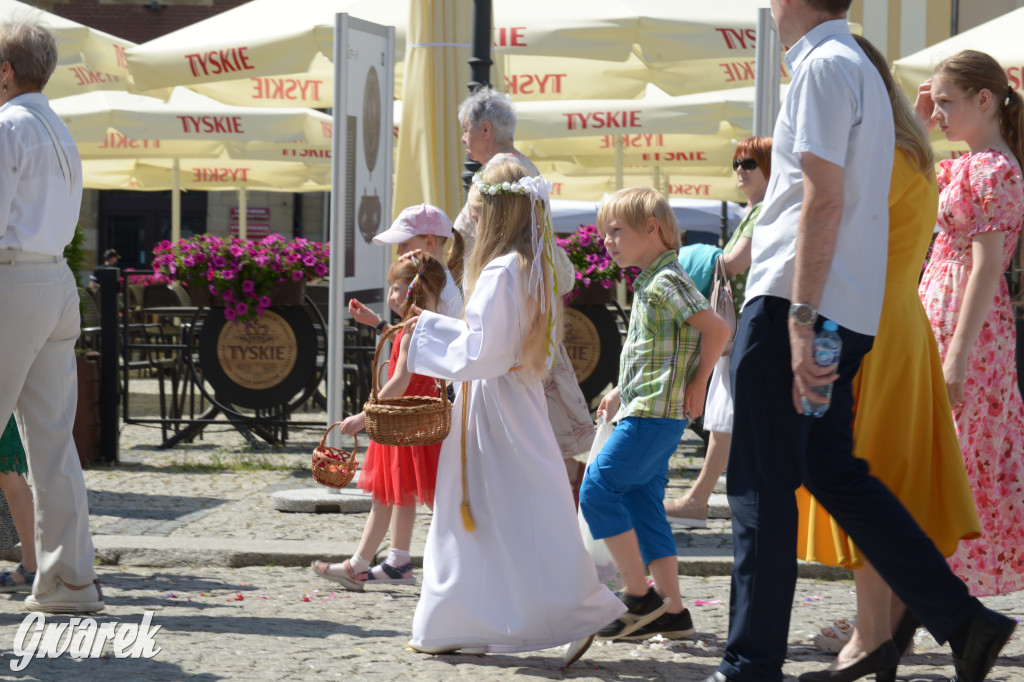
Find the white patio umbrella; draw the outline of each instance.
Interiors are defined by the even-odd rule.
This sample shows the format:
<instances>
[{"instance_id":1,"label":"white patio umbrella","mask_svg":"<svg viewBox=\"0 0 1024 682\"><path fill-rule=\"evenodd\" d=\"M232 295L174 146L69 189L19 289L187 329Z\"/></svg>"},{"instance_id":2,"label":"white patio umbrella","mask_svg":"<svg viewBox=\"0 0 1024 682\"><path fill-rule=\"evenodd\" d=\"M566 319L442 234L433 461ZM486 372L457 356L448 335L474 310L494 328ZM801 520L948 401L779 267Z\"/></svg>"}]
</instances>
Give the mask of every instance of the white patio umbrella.
<instances>
[{"instance_id":1,"label":"white patio umbrella","mask_svg":"<svg viewBox=\"0 0 1024 682\"><path fill-rule=\"evenodd\" d=\"M306 142L329 149L333 123L328 115L308 108L267 108L241 107L225 104L184 88L175 88L168 100L121 92L94 92L52 100L51 106L67 125L78 143L103 142L112 130L128 138L160 145L164 148L177 142L213 141L230 142L242 145L249 141L277 143Z\"/></svg>"},{"instance_id":2,"label":"white patio umbrella","mask_svg":"<svg viewBox=\"0 0 1024 682\"><path fill-rule=\"evenodd\" d=\"M96 159L83 159L83 177L85 187L93 189L127 189L145 191L171 190L176 187L182 190L220 191L224 190L299 191L330 191L330 165L321 163L309 164L298 161L280 161L252 159L235 159L225 153L215 157L191 158Z\"/></svg>"},{"instance_id":3,"label":"white patio umbrella","mask_svg":"<svg viewBox=\"0 0 1024 682\"><path fill-rule=\"evenodd\" d=\"M723 122L742 128L751 125L753 106L753 88L716 91L674 97L650 96L640 100L558 100L525 102L516 106L517 122L515 137L525 139L580 137L591 137L604 134L623 135L642 133L717 134Z\"/></svg>"},{"instance_id":4,"label":"white patio umbrella","mask_svg":"<svg viewBox=\"0 0 1024 682\"><path fill-rule=\"evenodd\" d=\"M932 75L935 67L944 59L966 49L976 50L988 53L1000 63L1006 71L1010 85L1019 92L1024 92L1024 44L1020 40L1024 27L1024 9L1017 9L962 33L937 43L909 56L896 60L893 64L893 71L900 85L913 103L916 97L918 86ZM958 157L969 150L964 142L949 142L937 128L931 133L932 144L938 160Z\"/></svg>"},{"instance_id":5,"label":"white patio umbrella","mask_svg":"<svg viewBox=\"0 0 1024 682\"><path fill-rule=\"evenodd\" d=\"M233 107L181 88L176 88L167 101L125 92L96 92L51 100L52 108L68 125L83 157L85 186L94 189L174 189L172 200L172 240L180 235L180 189L238 189L240 205L244 205L246 189L293 191L325 191L330 188L329 169L332 122L328 115L309 109L277 109ZM240 234L244 235L244 211L240 220Z\"/></svg>"},{"instance_id":6,"label":"white patio umbrella","mask_svg":"<svg viewBox=\"0 0 1024 682\"><path fill-rule=\"evenodd\" d=\"M624 185L636 184L665 186L665 179L680 175L695 176L685 191L676 182L675 195L743 202L743 196L736 188L731 163L736 141L751 135L754 89L748 88L670 98L650 87L648 97L638 100L524 102L516 105L518 123L515 138L516 147L534 161L545 176L556 182L555 196L574 199L600 200L603 194L616 188L615 178L622 175ZM401 102L395 102L397 128L400 120Z\"/></svg>"},{"instance_id":7,"label":"white patio umbrella","mask_svg":"<svg viewBox=\"0 0 1024 682\"><path fill-rule=\"evenodd\" d=\"M913 101L920 83L929 78L940 61L962 50L969 49L986 52L1003 65L1007 72L1011 86L1020 91L1024 89L1024 45L1020 38L1024 30L1024 9L1017 9L988 22L939 42L911 55L894 61L893 70L902 88Z\"/></svg>"},{"instance_id":8,"label":"white patio umbrella","mask_svg":"<svg viewBox=\"0 0 1024 682\"><path fill-rule=\"evenodd\" d=\"M97 90L126 90L128 86L128 71L125 53L128 48L134 47L135 43L108 34L15 0L0 0L0 16L7 20L15 20L25 18L37 18L40 24L54 33L58 49L58 66L43 92L49 97L54 98Z\"/></svg>"},{"instance_id":9,"label":"white patio umbrella","mask_svg":"<svg viewBox=\"0 0 1024 682\"><path fill-rule=\"evenodd\" d=\"M654 83L673 95L752 85L757 7L767 6L767 0L719 0L713 3L667 2L660 0L592 0L584 6L540 0L522 0L494 5L494 46L497 68L505 77L493 79L518 99L640 97L648 83ZM409 0L255 0L129 50L126 57L137 88L186 85L226 102L256 106L287 104L330 108L333 104L331 53L335 13L345 12L362 19L396 27L396 96L401 94ZM462 2L458 10L472 15L471 3Z\"/></svg>"}]
</instances>

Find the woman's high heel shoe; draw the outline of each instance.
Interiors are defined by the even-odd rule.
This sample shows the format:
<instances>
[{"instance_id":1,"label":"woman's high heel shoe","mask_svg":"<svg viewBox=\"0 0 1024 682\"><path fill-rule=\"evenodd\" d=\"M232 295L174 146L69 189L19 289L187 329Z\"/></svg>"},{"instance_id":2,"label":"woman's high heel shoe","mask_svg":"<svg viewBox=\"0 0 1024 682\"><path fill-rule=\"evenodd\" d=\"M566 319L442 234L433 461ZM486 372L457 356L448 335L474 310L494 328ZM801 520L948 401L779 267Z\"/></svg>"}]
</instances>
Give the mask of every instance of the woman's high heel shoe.
<instances>
[{"instance_id":1,"label":"woman's high heel shoe","mask_svg":"<svg viewBox=\"0 0 1024 682\"><path fill-rule=\"evenodd\" d=\"M916 617L911 613L909 609L906 609L893 635L893 641L901 657L906 651L913 641L914 636L920 624ZM877 671L875 678L876 682L895 682L897 670L897 665L888 669Z\"/></svg>"},{"instance_id":2,"label":"woman's high heel shoe","mask_svg":"<svg viewBox=\"0 0 1024 682\"><path fill-rule=\"evenodd\" d=\"M876 672L876 677L895 670L899 660L900 655L892 640L888 640L876 649L853 665L837 670L824 670L805 673L799 676L799 682L851 682Z\"/></svg>"}]
</instances>

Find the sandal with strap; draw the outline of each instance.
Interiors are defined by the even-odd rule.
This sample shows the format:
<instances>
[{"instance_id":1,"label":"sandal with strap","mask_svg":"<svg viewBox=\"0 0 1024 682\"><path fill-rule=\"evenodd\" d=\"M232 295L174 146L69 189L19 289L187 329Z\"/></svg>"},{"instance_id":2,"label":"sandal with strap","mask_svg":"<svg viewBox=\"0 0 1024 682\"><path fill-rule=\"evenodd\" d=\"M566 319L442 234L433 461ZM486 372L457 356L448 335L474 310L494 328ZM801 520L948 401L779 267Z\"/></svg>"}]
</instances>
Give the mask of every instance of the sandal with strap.
<instances>
[{"instance_id":1,"label":"sandal with strap","mask_svg":"<svg viewBox=\"0 0 1024 682\"><path fill-rule=\"evenodd\" d=\"M382 561L378 565L373 567L367 573L366 584L411 585L416 585L416 579L413 573L413 565L411 562L401 567L396 567L390 564L386 561ZM378 573L382 573L379 578L374 569L381 569Z\"/></svg>"},{"instance_id":2,"label":"sandal with strap","mask_svg":"<svg viewBox=\"0 0 1024 682\"><path fill-rule=\"evenodd\" d=\"M856 619L839 619L833 623L830 627L823 628L819 634L815 635L813 640L816 647L824 651L829 651L834 653L838 653L850 639L854 630L856 623Z\"/></svg>"},{"instance_id":3,"label":"sandal with strap","mask_svg":"<svg viewBox=\"0 0 1024 682\"><path fill-rule=\"evenodd\" d=\"M20 563L14 572L21 575L25 582L19 583L15 581L12 572L6 572L0 573L0 593L31 592L36 574L35 572L28 572Z\"/></svg>"},{"instance_id":4,"label":"sandal with strap","mask_svg":"<svg viewBox=\"0 0 1024 682\"><path fill-rule=\"evenodd\" d=\"M312 562L311 567L317 575L326 579L339 583L346 589L360 592L364 591L364 584L370 573L363 573L359 574L355 573L350 564L350 560L347 559L340 564L345 572L340 572L331 567L339 565L328 562L319 560Z\"/></svg>"}]
</instances>

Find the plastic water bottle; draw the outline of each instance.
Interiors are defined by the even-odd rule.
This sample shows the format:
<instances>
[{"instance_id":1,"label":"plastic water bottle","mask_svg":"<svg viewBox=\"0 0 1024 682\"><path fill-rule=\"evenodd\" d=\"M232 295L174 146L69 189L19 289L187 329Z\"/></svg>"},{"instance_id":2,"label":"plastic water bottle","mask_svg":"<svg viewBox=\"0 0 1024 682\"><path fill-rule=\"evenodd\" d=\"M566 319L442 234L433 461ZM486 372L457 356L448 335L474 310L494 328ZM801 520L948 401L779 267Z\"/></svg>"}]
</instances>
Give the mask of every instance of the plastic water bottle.
<instances>
[{"instance_id":1,"label":"plastic water bottle","mask_svg":"<svg viewBox=\"0 0 1024 682\"><path fill-rule=\"evenodd\" d=\"M813 345L813 357L816 365L821 366L835 365L839 361L841 349L841 339L838 334L838 326L832 320L825 320L822 329L815 338ZM833 387L831 383L823 386L811 386L810 389L826 401L822 403L813 402L802 396L801 403L803 414L819 418L828 410Z\"/></svg>"}]
</instances>

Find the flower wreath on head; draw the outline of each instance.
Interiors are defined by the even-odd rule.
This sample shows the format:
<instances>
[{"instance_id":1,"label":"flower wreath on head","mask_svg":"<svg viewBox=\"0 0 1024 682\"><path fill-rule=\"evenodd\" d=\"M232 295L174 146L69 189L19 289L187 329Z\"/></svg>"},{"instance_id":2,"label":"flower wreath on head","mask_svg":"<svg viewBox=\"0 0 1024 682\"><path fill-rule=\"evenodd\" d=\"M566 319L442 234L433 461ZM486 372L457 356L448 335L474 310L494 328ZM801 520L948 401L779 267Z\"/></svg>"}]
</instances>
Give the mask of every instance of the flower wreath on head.
<instances>
[{"instance_id":1,"label":"flower wreath on head","mask_svg":"<svg viewBox=\"0 0 1024 682\"><path fill-rule=\"evenodd\" d=\"M513 182L490 185L484 181L480 171L474 174L472 182L482 196L494 196L500 194L528 196L532 203L540 203L540 211L530 211L532 243L534 256L527 282L527 292L534 295L542 311L547 317L547 335L548 339L547 368L550 369L554 363L558 344L554 306L559 288L557 280L557 271L554 264L554 254L555 242L551 223L550 192L553 187L553 183L541 177L523 177ZM543 286L543 269L545 262L551 271L551 287Z\"/></svg>"}]
</instances>

